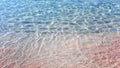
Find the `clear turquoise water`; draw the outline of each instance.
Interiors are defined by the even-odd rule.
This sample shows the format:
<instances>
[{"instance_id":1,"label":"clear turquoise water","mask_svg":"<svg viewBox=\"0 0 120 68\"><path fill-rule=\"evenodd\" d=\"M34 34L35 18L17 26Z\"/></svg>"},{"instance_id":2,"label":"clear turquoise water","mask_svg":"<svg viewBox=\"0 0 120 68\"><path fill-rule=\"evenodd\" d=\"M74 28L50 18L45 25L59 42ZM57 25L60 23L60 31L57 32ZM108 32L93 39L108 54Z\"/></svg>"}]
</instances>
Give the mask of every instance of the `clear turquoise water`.
<instances>
[{"instance_id":1,"label":"clear turquoise water","mask_svg":"<svg viewBox=\"0 0 120 68\"><path fill-rule=\"evenodd\" d=\"M10 32L14 32L33 33L73 33L93 33L110 32L119 32L120 30L120 1L118 0L78 0L0 0L0 32L3 33Z\"/></svg>"}]
</instances>

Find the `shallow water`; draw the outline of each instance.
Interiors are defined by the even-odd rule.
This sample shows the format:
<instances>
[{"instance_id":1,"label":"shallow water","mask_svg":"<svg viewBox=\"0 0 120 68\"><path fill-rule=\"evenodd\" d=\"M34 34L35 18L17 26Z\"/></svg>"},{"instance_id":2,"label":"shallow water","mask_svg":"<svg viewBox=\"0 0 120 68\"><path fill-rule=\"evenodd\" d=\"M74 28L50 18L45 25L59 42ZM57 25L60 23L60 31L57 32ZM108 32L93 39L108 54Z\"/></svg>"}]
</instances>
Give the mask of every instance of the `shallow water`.
<instances>
[{"instance_id":1,"label":"shallow water","mask_svg":"<svg viewBox=\"0 0 120 68\"><path fill-rule=\"evenodd\" d=\"M111 31L115 32L119 31L120 19L120 6L118 1L106 1L96 0L92 1L88 0L83 1L81 0L77 0L73 1L69 0L54 1L46 0L47 1L41 0L20 0L22 1L16 0L1 0L0 3L0 23L1 25L0 32L18 32L33 33L37 32L38 33L60 33L94 33L107 32Z\"/></svg>"},{"instance_id":2,"label":"shallow water","mask_svg":"<svg viewBox=\"0 0 120 68\"><path fill-rule=\"evenodd\" d=\"M120 54L119 56L120 50L120 1L118 0L64 0L12 0L0 0L0 68L120 68Z\"/></svg>"}]
</instances>

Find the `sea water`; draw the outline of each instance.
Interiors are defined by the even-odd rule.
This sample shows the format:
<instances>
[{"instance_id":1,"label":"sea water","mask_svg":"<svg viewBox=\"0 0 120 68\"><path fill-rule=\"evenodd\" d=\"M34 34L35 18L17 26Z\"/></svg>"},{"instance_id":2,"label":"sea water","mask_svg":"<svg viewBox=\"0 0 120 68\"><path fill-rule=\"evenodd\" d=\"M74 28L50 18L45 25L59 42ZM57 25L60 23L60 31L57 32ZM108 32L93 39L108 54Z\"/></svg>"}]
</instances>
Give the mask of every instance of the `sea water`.
<instances>
[{"instance_id":1,"label":"sea water","mask_svg":"<svg viewBox=\"0 0 120 68\"><path fill-rule=\"evenodd\" d=\"M120 1L118 0L0 0L0 68L120 68L120 57L119 53L120 49Z\"/></svg>"},{"instance_id":2,"label":"sea water","mask_svg":"<svg viewBox=\"0 0 120 68\"><path fill-rule=\"evenodd\" d=\"M1 0L0 3L0 32L15 32L32 33L36 33L34 32L41 33L80 33L93 33L108 32L110 31L115 32L119 31L120 19L120 5L118 0L114 1L110 0L110 1L103 0L105 1L97 0L92 1L88 0L84 0L86 1L80 0L73 0L75 1L69 0L30 0L9 0Z\"/></svg>"}]
</instances>

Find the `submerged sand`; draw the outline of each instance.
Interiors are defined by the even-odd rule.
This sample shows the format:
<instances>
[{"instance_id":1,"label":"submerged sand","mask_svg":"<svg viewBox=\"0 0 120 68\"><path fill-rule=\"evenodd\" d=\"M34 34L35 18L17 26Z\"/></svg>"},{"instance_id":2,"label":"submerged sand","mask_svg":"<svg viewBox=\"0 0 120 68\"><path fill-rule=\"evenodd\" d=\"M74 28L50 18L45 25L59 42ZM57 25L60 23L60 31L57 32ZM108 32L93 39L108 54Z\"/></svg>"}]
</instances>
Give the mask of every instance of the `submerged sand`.
<instances>
[{"instance_id":1,"label":"submerged sand","mask_svg":"<svg viewBox=\"0 0 120 68\"><path fill-rule=\"evenodd\" d=\"M56 34L49 35L33 34L15 33L7 33L5 34L1 34L0 39L0 68L119 68L120 66L120 33L110 33L92 34L72 34L54 35Z\"/></svg>"}]
</instances>

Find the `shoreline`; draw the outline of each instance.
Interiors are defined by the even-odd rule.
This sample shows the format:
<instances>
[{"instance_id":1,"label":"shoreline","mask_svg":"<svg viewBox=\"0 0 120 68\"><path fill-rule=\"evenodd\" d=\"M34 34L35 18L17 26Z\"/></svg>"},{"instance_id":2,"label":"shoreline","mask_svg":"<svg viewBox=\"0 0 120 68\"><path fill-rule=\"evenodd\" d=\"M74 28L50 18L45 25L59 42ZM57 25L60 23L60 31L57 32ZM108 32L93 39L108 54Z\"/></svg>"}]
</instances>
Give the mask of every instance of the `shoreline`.
<instances>
[{"instance_id":1,"label":"shoreline","mask_svg":"<svg viewBox=\"0 0 120 68\"><path fill-rule=\"evenodd\" d=\"M66 35L44 35L39 35L35 36L35 35L16 34L13 33L13 35L8 34L1 38L0 43L1 41L0 52L0 68L5 68L7 67L12 68L16 67L15 68L53 68L80 68L78 67L85 68L89 68L93 67L98 68L115 68L120 67L119 61L120 59L120 54L119 56L120 50L119 51L120 45L120 33L110 33L100 34L76 35L70 35L72 34ZM7 44L4 43L8 42L7 43Z\"/></svg>"}]
</instances>

